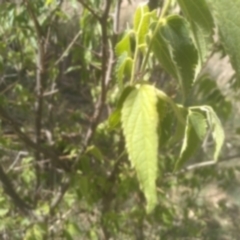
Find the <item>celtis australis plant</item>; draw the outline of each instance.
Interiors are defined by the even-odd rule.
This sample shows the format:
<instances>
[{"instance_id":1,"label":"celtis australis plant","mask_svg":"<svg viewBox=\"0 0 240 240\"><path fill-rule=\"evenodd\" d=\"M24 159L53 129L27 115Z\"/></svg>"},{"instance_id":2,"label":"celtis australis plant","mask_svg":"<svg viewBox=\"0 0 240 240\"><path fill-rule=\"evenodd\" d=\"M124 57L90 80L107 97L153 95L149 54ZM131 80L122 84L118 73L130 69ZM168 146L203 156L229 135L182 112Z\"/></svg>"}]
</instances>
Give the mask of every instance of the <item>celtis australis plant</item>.
<instances>
[{"instance_id":1,"label":"celtis australis plant","mask_svg":"<svg viewBox=\"0 0 240 240\"><path fill-rule=\"evenodd\" d=\"M147 204L147 212L152 212L157 202L156 180L159 172L158 165L158 157L161 146L161 132L170 127L174 129L169 136L165 136L170 145L180 140L182 144L179 155L176 159L174 171L179 170L196 151L210 131L215 144L213 156L216 161L224 141L224 133L219 119L210 106L194 106L186 107L185 102L199 75L200 71L210 52L210 48L213 43L213 34L214 22L208 6L204 0L198 1L198 5L193 1L178 0L178 2L184 15L168 14L171 1L166 1L159 17L156 11L150 12L147 4L143 4L138 7L134 15L133 28L128 30L116 46L115 50L118 60L116 66L116 74L122 94L119 100L117 108L110 118L110 124L115 125L120 121L124 135L127 152L132 165L135 170L141 188L145 196ZM152 61L155 58L164 70L177 81L181 103L176 103L161 89L157 88L148 81ZM169 113L169 106L175 122L164 120Z\"/></svg>"}]
</instances>

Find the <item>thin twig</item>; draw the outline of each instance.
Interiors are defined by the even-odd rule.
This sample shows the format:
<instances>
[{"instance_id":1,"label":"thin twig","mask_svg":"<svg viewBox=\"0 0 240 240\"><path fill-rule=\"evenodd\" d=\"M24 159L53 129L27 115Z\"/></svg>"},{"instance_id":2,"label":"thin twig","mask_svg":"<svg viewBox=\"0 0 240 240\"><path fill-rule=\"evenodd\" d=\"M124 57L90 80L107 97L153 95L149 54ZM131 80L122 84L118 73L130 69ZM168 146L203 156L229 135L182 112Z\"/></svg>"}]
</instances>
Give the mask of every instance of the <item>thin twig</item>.
<instances>
[{"instance_id":1,"label":"thin twig","mask_svg":"<svg viewBox=\"0 0 240 240\"><path fill-rule=\"evenodd\" d=\"M83 5L82 6L88 10L98 21L101 21L101 17L96 13L94 9L93 9L83 0L78 0L79 3Z\"/></svg>"},{"instance_id":2,"label":"thin twig","mask_svg":"<svg viewBox=\"0 0 240 240\"><path fill-rule=\"evenodd\" d=\"M216 165L218 164L216 163L219 163L214 160L210 160L212 161L207 161L199 163L194 164L186 167L176 173L177 175L180 174L190 171L198 169L205 167Z\"/></svg>"},{"instance_id":3,"label":"thin twig","mask_svg":"<svg viewBox=\"0 0 240 240\"><path fill-rule=\"evenodd\" d=\"M54 89L48 92L45 92L43 96L45 97L54 95L55 94L59 92L59 90L58 89Z\"/></svg>"},{"instance_id":4,"label":"thin twig","mask_svg":"<svg viewBox=\"0 0 240 240\"><path fill-rule=\"evenodd\" d=\"M61 184L61 188L59 193L57 195L53 200L51 204L50 205L50 214L53 214L54 212L54 211L60 203L65 194L69 187L70 183L70 179L68 178L64 180L66 181L62 183L64 184Z\"/></svg>"},{"instance_id":5,"label":"thin twig","mask_svg":"<svg viewBox=\"0 0 240 240\"><path fill-rule=\"evenodd\" d=\"M113 22L113 28L114 28L113 30L115 35L119 34L119 26L120 16L120 12L122 0L118 0L115 10Z\"/></svg>"},{"instance_id":6,"label":"thin twig","mask_svg":"<svg viewBox=\"0 0 240 240\"><path fill-rule=\"evenodd\" d=\"M167 176L174 176L178 175L191 171L197 170L205 167L214 166L220 165L225 162L235 158L240 158L240 155L238 154L230 156L229 156L225 158L218 160L220 161L212 160L206 161L194 164L187 166L184 168L172 174L167 174Z\"/></svg>"},{"instance_id":7,"label":"thin twig","mask_svg":"<svg viewBox=\"0 0 240 240\"><path fill-rule=\"evenodd\" d=\"M18 163L20 159L20 158L25 156L25 157L29 155L29 153L25 151L19 151L15 159L8 169L7 172L7 173L11 171Z\"/></svg>"},{"instance_id":8,"label":"thin twig","mask_svg":"<svg viewBox=\"0 0 240 240\"><path fill-rule=\"evenodd\" d=\"M55 65L59 64L64 58L65 56L66 58L67 54L73 46L81 34L82 32L82 30L80 30L75 36L73 39L62 54L54 64Z\"/></svg>"}]
</instances>

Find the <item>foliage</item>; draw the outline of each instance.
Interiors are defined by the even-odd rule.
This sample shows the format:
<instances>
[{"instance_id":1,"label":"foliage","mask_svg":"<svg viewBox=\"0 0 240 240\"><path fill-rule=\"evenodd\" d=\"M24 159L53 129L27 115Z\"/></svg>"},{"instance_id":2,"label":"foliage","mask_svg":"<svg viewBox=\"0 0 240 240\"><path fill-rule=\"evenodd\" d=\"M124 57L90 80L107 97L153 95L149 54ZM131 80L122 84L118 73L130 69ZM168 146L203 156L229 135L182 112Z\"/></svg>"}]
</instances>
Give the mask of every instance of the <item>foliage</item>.
<instances>
[{"instance_id":1,"label":"foliage","mask_svg":"<svg viewBox=\"0 0 240 240\"><path fill-rule=\"evenodd\" d=\"M118 31L121 19L118 19L118 1L101 0L56 1L52 0L32 1L24 0L20 4L14 1L1 3L0 50L0 179L2 187L0 201L0 239L188 239L239 239L238 223L239 197L235 187L239 182L238 164L235 160L239 159L239 122L235 121L239 113L238 91L240 58L238 48L240 35L237 8L239 0L218 1L206 0L195 0L159 1L160 9L150 10L146 2L140 3L132 15L132 21L123 33ZM212 79L205 71L205 66L221 43L237 74L231 79L226 79L230 91L222 92L220 79ZM215 192L221 196L216 200L210 195ZM219 36L213 37L215 27Z\"/></svg>"}]
</instances>

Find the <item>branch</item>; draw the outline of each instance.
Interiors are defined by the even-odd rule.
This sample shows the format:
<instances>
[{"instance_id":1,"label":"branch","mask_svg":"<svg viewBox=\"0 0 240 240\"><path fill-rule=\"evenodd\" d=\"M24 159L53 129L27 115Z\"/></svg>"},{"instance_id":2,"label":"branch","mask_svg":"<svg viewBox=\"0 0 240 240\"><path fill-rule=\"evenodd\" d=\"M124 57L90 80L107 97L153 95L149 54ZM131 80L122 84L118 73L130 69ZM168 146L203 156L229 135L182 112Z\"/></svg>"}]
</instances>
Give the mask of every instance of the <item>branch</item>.
<instances>
[{"instance_id":1,"label":"branch","mask_svg":"<svg viewBox=\"0 0 240 240\"><path fill-rule=\"evenodd\" d=\"M67 178L64 183L65 184L61 184L61 189L59 193L57 195L53 200L51 204L50 205L50 214L54 212L54 211L57 207L61 201L64 196L64 195L68 189L70 184L70 180L71 179Z\"/></svg>"},{"instance_id":2,"label":"branch","mask_svg":"<svg viewBox=\"0 0 240 240\"><path fill-rule=\"evenodd\" d=\"M43 109L43 105L44 101L43 96L45 88L47 76L46 57L46 47L48 43L47 42L45 35L41 26L36 16L31 4L28 0L24 0L26 6L30 16L34 24L36 34L37 34L38 49L36 67L37 71L36 80L36 91L35 114L35 132L36 136L35 138L35 142L39 147L41 144L41 135L42 127ZM36 176L37 180L36 184L36 188L37 190L40 184L40 168L38 164L37 163L35 167L36 171ZM36 148L35 155L35 159L37 162L40 161L41 157L41 153L38 148L37 150Z\"/></svg>"},{"instance_id":3,"label":"branch","mask_svg":"<svg viewBox=\"0 0 240 240\"><path fill-rule=\"evenodd\" d=\"M198 169L205 167L216 165L219 163L214 160L210 160L212 161L207 161L199 163L198 163L188 166L177 172L176 171L176 175L177 175L190 171Z\"/></svg>"},{"instance_id":4,"label":"branch","mask_svg":"<svg viewBox=\"0 0 240 240\"><path fill-rule=\"evenodd\" d=\"M42 29L41 26L38 21L35 15L31 5L28 0L24 0L24 4L25 4L28 11L33 21L36 31L37 35L38 35L38 39L41 39L43 35Z\"/></svg>"},{"instance_id":5,"label":"branch","mask_svg":"<svg viewBox=\"0 0 240 240\"><path fill-rule=\"evenodd\" d=\"M112 184L106 189L104 189L103 192L102 205L101 223L102 229L106 240L111 238L111 234L106 226L104 219L104 215L110 211L112 202L113 201L115 196L116 190L116 182L117 182L120 170L120 165L122 162L122 158L126 153L126 151L123 151L118 158L115 163L111 172L111 173L107 179L107 182Z\"/></svg>"},{"instance_id":6,"label":"branch","mask_svg":"<svg viewBox=\"0 0 240 240\"><path fill-rule=\"evenodd\" d=\"M85 8L99 21L101 20L100 16L96 13L94 9L92 9L87 3L86 4L84 0L78 0L79 3Z\"/></svg>"},{"instance_id":7,"label":"branch","mask_svg":"<svg viewBox=\"0 0 240 240\"><path fill-rule=\"evenodd\" d=\"M61 55L57 60L58 61L55 61L54 65L56 65L60 63L64 58L73 46L75 44L82 32L82 30L80 30L74 37L73 39Z\"/></svg>"},{"instance_id":8,"label":"branch","mask_svg":"<svg viewBox=\"0 0 240 240\"><path fill-rule=\"evenodd\" d=\"M92 121L87 131L83 145L83 147L72 165L72 169L75 169L82 155L86 150L88 146L91 142L94 135L102 113L106 100L107 91L110 83L113 64L114 57L113 50L114 49L110 49L108 41L107 22L112 1L113 0L107 0L102 17L98 19L101 25L102 33L102 40L101 38L102 46L101 50L102 54L101 70L102 68L101 87L101 93L97 102L95 106L95 109L93 114ZM61 185L64 190L56 197L53 204L51 209L57 207L63 197L69 186L70 181L72 176L69 176ZM82 0L77 0L81 3L84 5Z\"/></svg>"},{"instance_id":9,"label":"branch","mask_svg":"<svg viewBox=\"0 0 240 240\"><path fill-rule=\"evenodd\" d=\"M23 214L28 215L29 215L31 210L32 210L32 207L23 200L18 194L15 190L12 184L4 170L0 164L0 181L2 182L5 193L10 197L15 205Z\"/></svg>"},{"instance_id":10,"label":"branch","mask_svg":"<svg viewBox=\"0 0 240 240\"><path fill-rule=\"evenodd\" d=\"M115 35L119 34L119 26L120 16L120 12L122 0L118 0L115 10L113 22L114 23L113 26L114 24L113 28L114 32Z\"/></svg>"},{"instance_id":11,"label":"branch","mask_svg":"<svg viewBox=\"0 0 240 240\"><path fill-rule=\"evenodd\" d=\"M111 79L111 74L114 60L114 56L113 51L109 46L109 41L108 37L107 24L110 8L112 1L108 0L106 2L104 11L100 21L102 33L102 40L101 38L102 45L101 54L102 58L101 65L102 74L101 81L101 93L99 98L95 106L94 114L93 114L92 118L92 122L87 132L84 145L87 146L91 141L95 131L98 124L105 104L108 87Z\"/></svg>"},{"instance_id":12,"label":"branch","mask_svg":"<svg viewBox=\"0 0 240 240\"><path fill-rule=\"evenodd\" d=\"M42 153L48 158L50 158L56 165L58 161L58 156L55 152L48 148L44 147L41 146L43 145L38 145L33 141L24 133L21 130L17 122L11 118L2 106L0 106L0 118L6 120L12 127L15 132L22 141L29 147L30 147L36 151L38 151Z\"/></svg>"},{"instance_id":13,"label":"branch","mask_svg":"<svg viewBox=\"0 0 240 240\"><path fill-rule=\"evenodd\" d=\"M236 155L229 156L225 158L218 160L220 161L212 160L211 160L194 164L188 166L184 168L173 174L167 174L167 176L178 175L191 171L192 171L206 167L212 166L216 166L222 164L222 163L230 160L236 158L240 158L240 154L236 154Z\"/></svg>"}]
</instances>

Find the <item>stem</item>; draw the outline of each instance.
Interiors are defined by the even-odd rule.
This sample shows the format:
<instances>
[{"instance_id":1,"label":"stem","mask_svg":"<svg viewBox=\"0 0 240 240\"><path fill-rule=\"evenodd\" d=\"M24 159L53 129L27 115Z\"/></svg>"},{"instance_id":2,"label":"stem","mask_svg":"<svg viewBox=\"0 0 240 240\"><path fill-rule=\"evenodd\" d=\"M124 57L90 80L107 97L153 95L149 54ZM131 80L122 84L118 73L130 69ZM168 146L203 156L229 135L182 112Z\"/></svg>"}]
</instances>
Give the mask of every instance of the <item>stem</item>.
<instances>
[{"instance_id":1,"label":"stem","mask_svg":"<svg viewBox=\"0 0 240 240\"><path fill-rule=\"evenodd\" d=\"M156 34L157 34L160 27L164 22L163 19L165 16L170 6L171 2L171 0L166 0L165 2L159 18L159 20L154 30L152 38L150 43L149 46L147 53L144 58L141 68L141 72L143 72L145 69L148 62L148 60L151 50L153 42L153 40L156 36Z\"/></svg>"},{"instance_id":2,"label":"stem","mask_svg":"<svg viewBox=\"0 0 240 240\"><path fill-rule=\"evenodd\" d=\"M138 42L137 40L136 46L137 46L135 51L133 61L133 65L131 75L130 85L132 85L134 81L135 73L136 72L135 69L136 71L137 60L139 52L139 47Z\"/></svg>"},{"instance_id":3,"label":"stem","mask_svg":"<svg viewBox=\"0 0 240 240\"><path fill-rule=\"evenodd\" d=\"M166 14L170 6L171 2L171 0L166 0L165 4L164 5L160 15L160 19L162 19Z\"/></svg>"}]
</instances>

